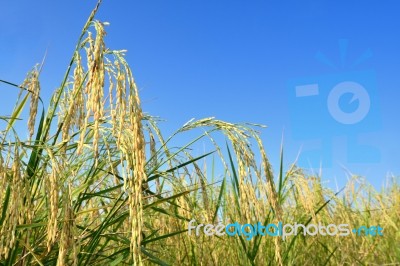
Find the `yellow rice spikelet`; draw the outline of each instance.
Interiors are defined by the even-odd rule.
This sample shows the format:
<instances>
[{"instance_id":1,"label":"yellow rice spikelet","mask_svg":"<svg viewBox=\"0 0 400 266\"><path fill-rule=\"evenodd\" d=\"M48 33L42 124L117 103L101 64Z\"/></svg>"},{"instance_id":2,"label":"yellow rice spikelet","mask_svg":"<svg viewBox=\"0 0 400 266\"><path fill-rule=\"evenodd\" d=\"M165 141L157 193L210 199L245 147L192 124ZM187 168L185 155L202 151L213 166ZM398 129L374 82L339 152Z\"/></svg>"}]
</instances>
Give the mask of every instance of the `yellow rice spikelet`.
<instances>
[{"instance_id":1,"label":"yellow rice spikelet","mask_svg":"<svg viewBox=\"0 0 400 266\"><path fill-rule=\"evenodd\" d=\"M28 75L21 86L21 87L26 88L29 92L31 96L30 102L30 106L28 124L29 138L33 138L32 137L34 133L34 129L37 113L40 91L39 72L36 66Z\"/></svg>"}]
</instances>

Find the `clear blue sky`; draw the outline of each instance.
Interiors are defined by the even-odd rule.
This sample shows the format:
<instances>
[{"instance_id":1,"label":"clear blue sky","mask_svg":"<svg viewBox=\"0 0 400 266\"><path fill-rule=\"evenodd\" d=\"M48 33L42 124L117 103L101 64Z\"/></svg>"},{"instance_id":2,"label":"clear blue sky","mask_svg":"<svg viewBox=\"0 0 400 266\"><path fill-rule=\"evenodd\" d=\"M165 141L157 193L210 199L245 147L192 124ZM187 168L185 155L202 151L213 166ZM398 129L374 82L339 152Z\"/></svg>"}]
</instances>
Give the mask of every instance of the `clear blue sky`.
<instances>
[{"instance_id":1,"label":"clear blue sky","mask_svg":"<svg viewBox=\"0 0 400 266\"><path fill-rule=\"evenodd\" d=\"M104 0L97 18L111 23L107 30L107 45L114 49L128 49L127 58L133 69L141 94L144 111L167 119L166 130L170 132L190 119L212 116L234 122L254 122L268 125L262 134L270 158L276 169L282 133L285 139L286 165L294 161L301 148L300 165L318 167L321 162L324 167L324 178L332 181L336 177L341 185L346 179L342 167L364 176L378 187L389 173L400 174L400 103L400 15L400 1L265 1L209 0L185 1L181 0L119 1ZM82 27L96 1L0 1L0 78L20 84L34 63L40 63L47 49L47 59L41 76L43 94L46 104L52 91L59 85ZM17 93L0 84L0 114L10 114Z\"/></svg>"}]
</instances>

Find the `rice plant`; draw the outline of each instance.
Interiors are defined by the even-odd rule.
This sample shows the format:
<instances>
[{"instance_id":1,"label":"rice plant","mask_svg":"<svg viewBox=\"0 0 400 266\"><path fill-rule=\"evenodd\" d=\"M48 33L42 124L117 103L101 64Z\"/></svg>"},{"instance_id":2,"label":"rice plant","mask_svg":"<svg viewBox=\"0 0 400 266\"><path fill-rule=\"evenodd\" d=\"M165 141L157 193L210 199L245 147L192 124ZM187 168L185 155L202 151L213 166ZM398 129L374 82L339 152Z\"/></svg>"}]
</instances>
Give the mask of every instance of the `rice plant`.
<instances>
[{"instance_id":1,"label":"rice plant","mask_svg":"<svg viewBox=\"0 0 400 266\"><path fill-rule=\"evenodd\" d=\"M189 121L166 139L158 126L158 119L143 112L133 74L124 56L126 51L108 49L104 40L107 24L94 19L101 2L99 2L85 24L64 77L52 96L48 107L43 106L40 96L40 65L33 68L21 85L1 80L4 89L20 89L20 96L10 117L0 117L8 125L0 133L0 265L285 265L393 264L400 263L400 190L397 177L393 177L389 185L379 192L355 175L341 191L335 192L323 185L319 176L308 175L294 165L287 172L283 171L283 149L278 173L274 175L258 131L263 127L255 124L235 124L212 118ZM263 223L348 224L355 228L364 225L379 225L384 228L384 236L380 237L350 235L346 237L317 235L313 236L295 235L284 238L257 235L248 241L243 235L232 237L188 234L188 224L192 219L205 224L237 222L243 224ZM30 137L26 140L21 139L15 127L29 103L29 112L26 127ZM208 141L213 147L210 151L196 156L192 148L201 141ZM185 145L177 147L173 142L187 132L201 132ZM226 142L216 141L222 135Z\"/></svg>"}]
</instances>

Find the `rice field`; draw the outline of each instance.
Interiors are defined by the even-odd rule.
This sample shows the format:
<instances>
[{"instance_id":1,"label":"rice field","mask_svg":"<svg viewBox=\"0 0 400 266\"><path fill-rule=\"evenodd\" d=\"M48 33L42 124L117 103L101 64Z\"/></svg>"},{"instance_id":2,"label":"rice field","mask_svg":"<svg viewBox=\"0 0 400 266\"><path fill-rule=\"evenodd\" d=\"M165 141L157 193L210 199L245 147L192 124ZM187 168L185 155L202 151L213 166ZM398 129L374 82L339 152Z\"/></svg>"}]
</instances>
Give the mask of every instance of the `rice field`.
<instances>
[{"instance_id":1,"label":"rice field","mask_svg":"<svg viewBox=\"0 0 400 266\"><path fill-rule=\"evenodd\" d=\"M95 19L99 3L90 15L82 31L61 84L54 92L49 106L44 106L40 96L40 65L33 68L21 85L1 81L8 89L21 90L11 117L0 116L6 125L0 132L0 265L400 265L400 189L398 176L389 178L386 186L378 190L359 176L353 176L342 190L335 191L323 184L320 176L310 175L294 164L284 172L284 147L281 151L281 162L273 172L260 136L261 125L253 124L237 124L210 118L189 121L170 136L165 136L159 127L158 119L144 112L132 72L124 56L125 51L108 49L104 41L107 24ZM361 233L345 235L290 235L284 238L256 235L247 240L248 230L237 236L221 235L189 234L188 227L193 218L197 223L216 225L220 223L263 224L346 224L351 228L378 226L383 228L382 235ZM195 145L205 140L214 147L200 156L193 152ZM30 138L23 140L15 128L20 119L24 119ZM201 132L185 145L177 146L176 142L186 132ZM29 117L21 117L24 109L29 110Z\"/></svg>"}]
</instances>

